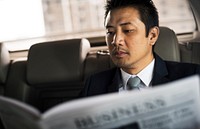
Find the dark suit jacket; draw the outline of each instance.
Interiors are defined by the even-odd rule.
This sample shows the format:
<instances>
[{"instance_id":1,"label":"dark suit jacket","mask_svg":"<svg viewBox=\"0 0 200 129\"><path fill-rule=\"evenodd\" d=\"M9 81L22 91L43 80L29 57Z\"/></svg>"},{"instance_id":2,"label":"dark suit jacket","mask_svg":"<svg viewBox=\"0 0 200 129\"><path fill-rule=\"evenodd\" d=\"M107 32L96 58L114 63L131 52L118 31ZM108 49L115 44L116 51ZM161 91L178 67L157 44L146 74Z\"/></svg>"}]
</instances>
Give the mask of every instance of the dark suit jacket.
<instances>
[{"instance_id":1,"label":"dark suit jacket","mask_svg":"<svg viewBox=\"0 0 200 129\"><path fill-rule=\"evenodd\" d=\"M153 87L157 85L169 82L182 78L196 74L199 74L200 76L200 66L195 64L184 63L180 63L167 61L163 61L159 56L155 54L155 63L153 77L152 81L152 85ZM115 92L118 92L119 87L123 86L122 85L122 82L120 70L119 68L112 68L112 69L95 74L89 77L86 81L85 86L81 93L81 97L88 96L98 95L103 94Z\"/></svg>"}]
</instances>

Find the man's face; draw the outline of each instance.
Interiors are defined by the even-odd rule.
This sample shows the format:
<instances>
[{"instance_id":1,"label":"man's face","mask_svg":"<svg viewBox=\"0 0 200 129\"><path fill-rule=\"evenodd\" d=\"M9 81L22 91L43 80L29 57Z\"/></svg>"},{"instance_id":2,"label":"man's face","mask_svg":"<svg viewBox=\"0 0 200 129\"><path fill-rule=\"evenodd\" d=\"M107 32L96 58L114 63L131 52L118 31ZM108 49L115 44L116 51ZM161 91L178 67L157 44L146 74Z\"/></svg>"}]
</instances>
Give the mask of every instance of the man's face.
<instances>
[{"instance_id":1,"label":"man's face","mask_svg":"<svg viewBox=\"0 0 200 129\"><path fill-rule=\"evenodd\" d=\"M113 10L109 12L106 18L105 23L107 33L106 34L106 42L108 46L112 60L117 66L122 68L125 71L132 74L136 74L149 64L152 60L153 59L152 48L155 42L155 37L156 36L152 37L153 35L149 33L148 37L146 37L146 32L144 23L140 20L139 12L135 9L130 7L125 7L127 8L122 8ZM158 31L158 28L155 29ZM153 42L152 38L154 38ZM154 29L151 30L155 31Z\"/></svg>"}]
</instances>

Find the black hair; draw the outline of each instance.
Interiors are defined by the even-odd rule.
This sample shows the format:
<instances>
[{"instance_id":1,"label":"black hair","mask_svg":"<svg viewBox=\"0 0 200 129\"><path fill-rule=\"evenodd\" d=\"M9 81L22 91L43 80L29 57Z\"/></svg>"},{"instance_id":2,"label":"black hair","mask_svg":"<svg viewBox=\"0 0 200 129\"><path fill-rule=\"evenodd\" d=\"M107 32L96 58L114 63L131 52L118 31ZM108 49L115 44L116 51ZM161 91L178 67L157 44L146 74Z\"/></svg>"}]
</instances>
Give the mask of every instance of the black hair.
<instances>
[{"instance_id":1,"label":"black hair","mask_svg":"<svg viewBox=\"0 0 200 129\"><path fill-rule=\"evenodd\" d=\"M146 32L146 36L148 36L149 32L152 27L159 26L159 18L157 9L154 4L152 0L107 0L105 7L105 13L104 22L108 14L111 10L127 7L133 7L133 8L138 10L139 11L140 19L145 25Z\"/></svg>"}]
</instances>

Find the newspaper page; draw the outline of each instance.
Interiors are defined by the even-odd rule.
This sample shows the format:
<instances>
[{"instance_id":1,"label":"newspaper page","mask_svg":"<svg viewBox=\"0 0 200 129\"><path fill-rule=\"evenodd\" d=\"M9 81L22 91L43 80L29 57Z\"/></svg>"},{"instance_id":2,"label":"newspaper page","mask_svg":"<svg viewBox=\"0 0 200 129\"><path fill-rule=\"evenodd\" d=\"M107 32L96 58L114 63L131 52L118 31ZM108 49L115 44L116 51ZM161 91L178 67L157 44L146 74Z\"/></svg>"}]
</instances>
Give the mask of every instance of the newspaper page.
<instances>
[{"instance_id":1,"label":"newspaper page","mask_svg":"<svg viewBox=\"0 0 200 129\"><path fill-rule=\"evenodd\" d=\"M41 128L40 124L39 120L40 122L41 115L39 111L31 106L28 105L24 103L14 99L2 96L0 96L0 117L5 128L6 129L44 129L42 128Z\"/></svg>"},{"instance_id":2,"label":"newspaper page","mask_svg":"<svg viewBox=\"0 0 200 129\"><path fill-rule=\"evenodd\" d=\"M193 76L188 78L169 83L142 91L131 91L124 94L115 93L111 94L103 95L80 100L65 104L60 105L45 113L43 117L43 124L49 126L49 129L103 129L196 129L200 128L200 111L199 80L199 76Z\"/></svg>"}]
</instances>

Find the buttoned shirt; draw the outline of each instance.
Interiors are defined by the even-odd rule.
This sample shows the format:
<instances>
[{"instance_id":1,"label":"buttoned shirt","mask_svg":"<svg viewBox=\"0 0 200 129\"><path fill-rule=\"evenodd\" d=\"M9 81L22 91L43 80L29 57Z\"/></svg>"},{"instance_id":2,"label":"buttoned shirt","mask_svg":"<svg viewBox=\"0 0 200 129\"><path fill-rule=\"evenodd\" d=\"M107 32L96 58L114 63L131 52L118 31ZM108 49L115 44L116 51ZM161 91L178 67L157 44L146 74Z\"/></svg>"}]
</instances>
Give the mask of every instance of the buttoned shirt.
<instances>
[{"instance_id":1,"label":"buttoned shirt","mask_svg":"<svg viewBox=\"0 0 200 129\"><path fill-rule=\"evenodd\" d=\"M153 72L155 61L155 59L153 59L149 65L148 65L141 71L136 75L132 75L128 73L127 73L121 69L120 69L122 77L123 87L121 87L119 88L119 92L122 92L127 91L127 83L129 78L132 77L138 76L139 77L141 81L140 86L140 90L142 90L144 88L150 87L151 85L151 81L153 77Z\"/></svg>"}]
</instances>

